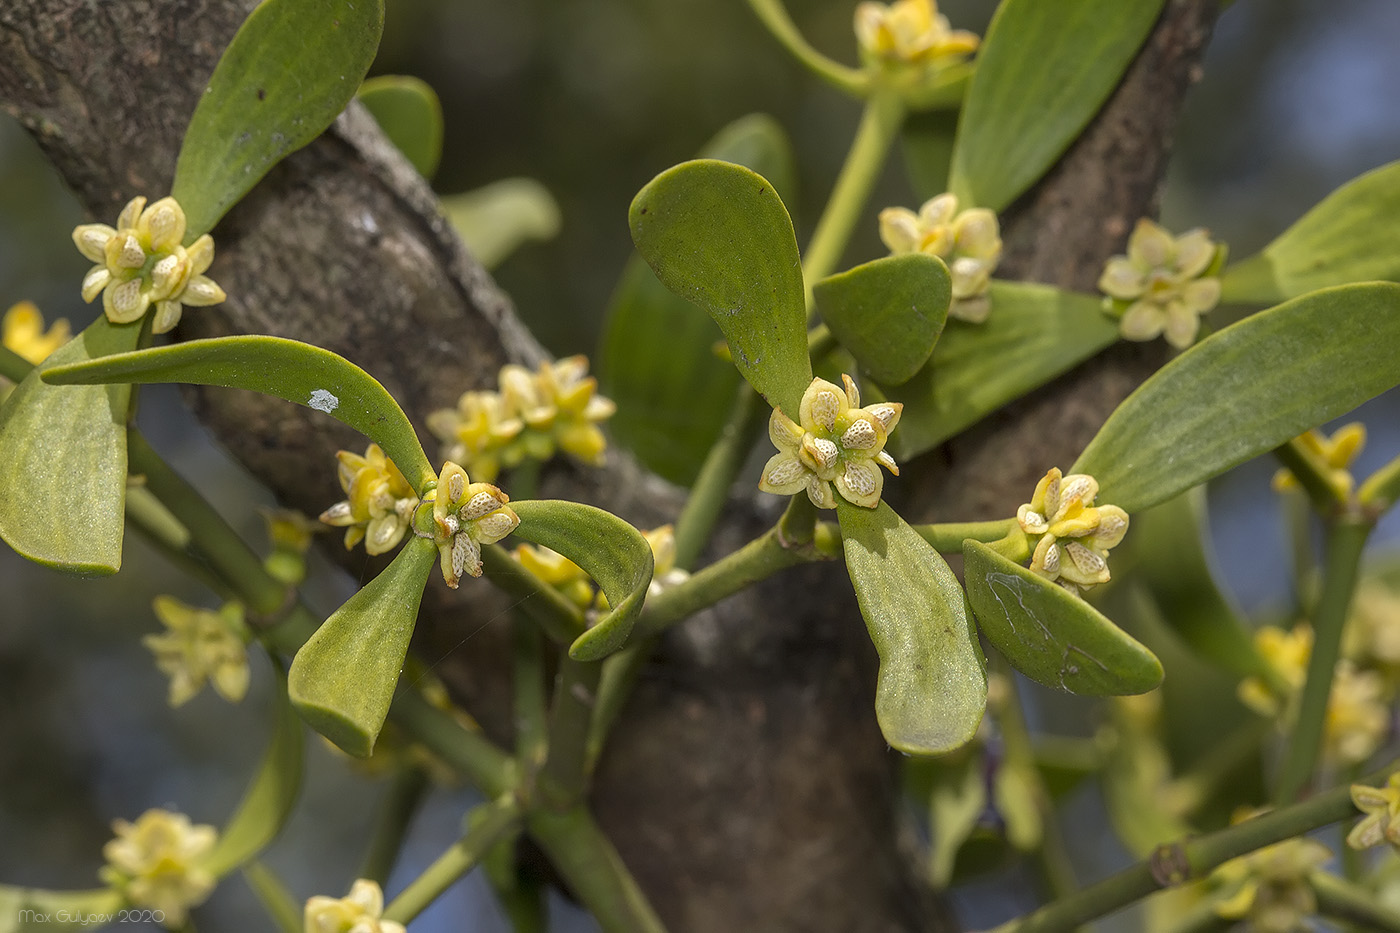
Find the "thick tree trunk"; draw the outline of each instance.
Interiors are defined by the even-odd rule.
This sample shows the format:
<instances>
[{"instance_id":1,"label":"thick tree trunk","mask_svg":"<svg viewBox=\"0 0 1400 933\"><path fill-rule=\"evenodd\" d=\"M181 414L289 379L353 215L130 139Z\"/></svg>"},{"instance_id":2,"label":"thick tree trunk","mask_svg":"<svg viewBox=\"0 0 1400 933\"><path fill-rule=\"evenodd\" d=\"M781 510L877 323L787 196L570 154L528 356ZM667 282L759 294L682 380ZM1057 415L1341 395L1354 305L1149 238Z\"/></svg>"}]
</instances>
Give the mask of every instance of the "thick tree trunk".
<instances>
[{"instance_id":1,"label":"thick tree trunk","mask_svg":"<svg viewBox=\"0 0 1400 933\"><path fill-rule=\"evenodd\" d=\"M946 928L913 882L897 840L894 765L872 717L873 654L839 566L800 569L724 603L670 633L644 676L596 779L595 802L602 820L663 917L676 931L779 930L885 931ZM227 304L186 314L181 338L250 331L292 337L325 346L357 362L386 385L422 429L422 418L469 388L491 384L502 362L539 360L542 353L488 277L463 249L435 210L433 195L356 106L328 134L278 167L218 226L215 277L231 295ZM0 8L0 102L27 127L96 218L109 223L127 198L167 192L184 126L221 50L253 4L250 0L6 0ZM1053 174L1017 205L1007 223L1004 273L1089 289L1105 257L1120 249L1133 220L1151 208L1174 118L1214 14L1214 0L1170 0L1161 22L1114 98ZM1049 464L1067 465L1110 409L1161 359L1157 347L1113 350L925 458L933 468L918 483L919 518L1010 514ZM216 390L190 393L198 412L227 448L287 504L313 514L340 497L330 457L364 442L321 414L247 393ZM483 584L452 593L434 583L423 608L420 642L432 656L454 649L441 668L472 713L500 736L509 731L501 603ZM600 472L551 472L547 489L604 506L645 527L673 518L680 500L675 492L616 454ZM743 494L721 535L731 547L763 525L752 496Z\"/></svg>"}]
</instances>

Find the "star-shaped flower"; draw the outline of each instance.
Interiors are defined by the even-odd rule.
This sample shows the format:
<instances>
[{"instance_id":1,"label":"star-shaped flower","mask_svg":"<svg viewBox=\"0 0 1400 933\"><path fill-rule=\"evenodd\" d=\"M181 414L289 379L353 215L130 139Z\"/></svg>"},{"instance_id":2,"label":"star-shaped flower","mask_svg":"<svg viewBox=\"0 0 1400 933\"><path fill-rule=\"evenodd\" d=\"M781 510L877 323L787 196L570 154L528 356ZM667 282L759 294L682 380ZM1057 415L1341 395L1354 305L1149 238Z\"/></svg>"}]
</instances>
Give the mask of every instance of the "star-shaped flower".
<instances>
[{"instance_id":1,"label":"star-shaped flower","mask_svg":"<svg viewBox=\"0 0 1400 933\"><path fill-rule=\"evenodd\" d=\"M1310 430L1297 438L1298 442L1318 459L1327 469L1327 475L1331 485L1348 498L1354 486L1354 478L1348 469L1365 447L1366 431L1363 423L1355 422L1341 427L1329 437L1318 430ZM1281 468L1273 475L1272 488L1278 492L1300 489L1298 481L1287 468Z\"/></svg>"},{"instance_id":2,"label":"star-shaped flower","mask_svg":"<svg viewBox=\"0 0 1400 933\"><path fill-rule=\"evenodd\" d=\"M802 396L797 423L775 408L770 418L769 435L778 451L765 465L759 485L761 491L790 496L804 489L817 508L832 509L837 505L832 485L850 503L873 509L880 501L883 485L882 466L898 476L898 467L884 447L902 412L902 403L880 403L862 409L857 387L851 377L843 375L844 389L816 377Z\"/></svg>"},{"instance_id":3,"label":"star-shaped flower","mask_svg":"<svg viewBox=\"0 0 1400 933\"><path fill-rule=\"evenodd\" d=\"M385 553L398 545L411 523L418 501L413 489L394 463L388 459L377 444L371 443L363 456L342 450L337 452L339 481L348 498L332 506L319 516L321 521L334 526L346 527L345 544L347 550L364 539L367 552L372 555Z\"/></svg>"},{"instance_id":4,"label":"star-shaped flower","mask_svg":"<svg viewBox=\"0 0 1400 933\"><path fill-rule=\"evenodd\" d=\"M1099 484L1093 477L1083 474L1064 476L1058 468L1051 468L1039 482L1030 502L1019 506L1017 521L1028 536L1037 537L1030 566L1031 570L1075 592L1109 581L1108 551L1123 540L1130 518L1121 508L1111 505L1094 506Z\"/></svg>"},{"instance_id":5,"label":"star-shaped flower","mask_svg":"<svg viewBox=\"0 0 1400 933\"><path fill-rule=\"evenodd\" d=\"M100 876L124 895L131 904L164 914L160 922L172 929L182 926L190 908L203 902L214 888L217 879L199 863L214 847L217 834L214 826L193 825L185 815L153 808L145 812L134 824L121 819L112 823L116 836L103 847L103 855L107 863Z\"/></svg>"},{"instance_id":6,"label":"star-shaped flower","mask_svg":"<svg viewBox=\"0 0 1400 933\"><path fill-rule=\"evenodd\" d=\"M520 524L519 516L508 506L509 496L493 485L481 482L473 483L460 465L449 461L443 465L433 497L433 537L439 548L442 574L449 587L456 588L463 572L478 578L482 574L481 545L495 543L508 535Z\"/></svg>"},{"instance_id":7,"label":"star-shaped flower","mask_svg":"<svg viewBox=\"0 0 1400 933\"><path fill-rule=\"evenodd\" d=\"M114 323L129 323L140 319L154 303L156 310L152 331L160 334L171 330L180 320L184 306L207 306L225 301L225 292L204 274L214 259L213 239L205 233L186 249L182 244L186 231L185 212L173 198L164 198L147 207L144 196L131 200L121 212L115 228L102 224L83 224L73 230L73 242L84 256L95 263L83 280L82 291L83 301L90 302L102 293L105 316Z\"/></svg>"},{"instance_id":8,"label":"star-shaped flower","mask_svg":"<svg viewBox=\"0 0 1400 933\"><path fill-rule=\"evenodd\" d=\"M932 65L941 68L961 61L977 49L980 39L972 32L951 29L948 18L938 12L936 0L897 0L890 5L874 2L864 2L858 5L855 15L855 31L862 56L869 60L908 64Z\"/></svg>"},{"instance_id":9,"label":"star-shaped flower","mask_svg":"<svg viewBox=\"0 0 1400 933\"><path fill-rule=\"evenodd\" d=\"M320 895L309 898L305 906L304 919L304 933L405 933L405 927L398 922L382 919L383 905L382 890L376 882L364 879L357 879L346 897L338 899Z\"/></svg>"},{"instance_id":10,"label":"star-shaped flower","mask_svg":"<svg viewBox=\"0 0 1400 933\"><path fill-rule=\"evenodd\" d=\"M197 695L206 682L212 682L216 691L228 701L238 703L246 693L249 682L249 670L244 636L243 607L237 602L228 603L218 612L189 606L169 596L159 596L153 601L156 615L168 630L164 633L144 636L141 642L154 654L157 667L170 678L169 705L178 707Z\"/></svg>"},{"instance_id":11,"label":"star-shaped flower","mask_svg":"<svg viewBox=\"0 0 1400 933\"><path fill-rule=\"evenodd\" d=\"M1146 341L1163 334L1172 346L1183 350L1194 342L1200 326L1200 316L1214 308L1222 296L1220 280L1209 273L1223 254L1204 229L1194 229L1177 238L1149 219L1139 220L1129 239L1127 255L1112 257L1107 264L1097 285L1108 296L1107 307L1121 311L1120 334L1127 340Z\"/></svg>"},{"instance_id":12,"label":"star-shaped flower","mask_svg":"<svg viewBox=\"0 0 1400 933\"><path fill-rule=\"evenodd\" d=\"M1351 798L1357 808L1366 816L1356 824L1346 838L1347 845L1354 849L1362 850L1378 845L1384 841L1400 849L1400 772L1393 772L1382 789L1354 783L1350 788Z\"/></svg>"},{"instance_id":13,"label":"star-shaped flower","mask_svg":"<svg viewBox=\"0 0 1400 933\"><path fill-rule=\"evenodd\" d=\"M1219 886L1218 900L1214 908L1216 914L1224 919L1248 921L1248 929L1257 933L1301 933L1312 930L1310 919L1316 912L1318 902L1309 877L1331 858L1330 850L1316 840L1301 837L1286 840L1224 863L1211 876L1211 881Z\"/></svg>"}]
</instances>

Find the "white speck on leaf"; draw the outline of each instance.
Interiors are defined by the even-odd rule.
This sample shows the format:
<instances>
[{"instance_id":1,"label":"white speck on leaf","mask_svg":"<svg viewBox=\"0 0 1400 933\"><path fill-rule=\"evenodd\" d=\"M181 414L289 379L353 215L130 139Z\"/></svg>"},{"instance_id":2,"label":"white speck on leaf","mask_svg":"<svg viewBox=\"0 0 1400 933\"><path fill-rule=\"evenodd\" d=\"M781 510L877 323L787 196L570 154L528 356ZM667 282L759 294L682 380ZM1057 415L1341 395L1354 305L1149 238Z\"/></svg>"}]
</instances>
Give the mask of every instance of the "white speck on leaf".
<instances>
[{"instance_id":1,"label":"white speck on leaf","mask_svg":"<svg viewBox=\"0 0 1400 933\"><path fill-rule=\"evenodd\" d=\"M314 389L311 394L307 404L310 408L327 413L333 412L339 405L339 399L329 391L322 389Z\"/></svg>"}]
</instances>

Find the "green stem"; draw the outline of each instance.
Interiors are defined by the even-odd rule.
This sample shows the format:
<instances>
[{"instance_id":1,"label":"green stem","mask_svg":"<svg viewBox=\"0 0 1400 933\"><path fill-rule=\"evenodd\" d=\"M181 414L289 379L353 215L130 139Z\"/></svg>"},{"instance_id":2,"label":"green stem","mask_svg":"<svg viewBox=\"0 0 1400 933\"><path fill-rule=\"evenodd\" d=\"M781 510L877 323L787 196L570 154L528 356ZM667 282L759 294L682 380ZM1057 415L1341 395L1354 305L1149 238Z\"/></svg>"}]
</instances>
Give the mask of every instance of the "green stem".
<instances>
[{"instance_id":1,"label":"green stem","mask_svg":"<svg viewBox=\"0 0 1400 933\"><path fill-rule=\"evenodd\" d=\"M937 550L943 553L961 553L964 540L970 539L989 544L1001 541L1019 527L1015 518L1001 520L961 523L926 524L913 526L914 530Z\"/></svg>"},{"instance_id":2,"label":"green stem","mask_svg":"<svg viewBox=\"0 0 1400 933\"><path fill-rule=\"evenodd\" d=\"M294 900L286 888L272 871L256 859L242 868L243 876L281 933L303 933L302 906Z\"/></svg>"},{"instance_id":3,"label":"green stem","mask_svg":"<svg viewBox=\"0 0 1400 933\"><path fill-rule=\"evenodd\" d=\"M548 725L544 661L544 648L538 627L517 617L512 623L513 677L513 709L516 734L516 758L528 772L543 763L547 742Z\"/></svg>"},{"instance_id":4,"label":"green stem","mask_svg":"<svg viewBox=\"0 0 1400 933\"><path fill-rule=\"evenodd\" d=\"M707 454L676 524L676 567L689 570L698 559L727 503L729 490L768 418L768 409L747 383L740 383L727 421L720 435Z\"/></svg>"},{"instance_id":5,"label":"green stem","mask_svg":"<svg viewBox=\"0 0 1400 933\"><path fill-rule=\"evenodd\" d=\"M904 107L897 94L887 89L877 89L869 97L850 150L803 257L803 274L810 319L812 308L812 285L835 271L870 194L883 169L889 150L901 127L904 116Z\"/></svg>"},{"instance_id":6,"label":"green stem","mask_svg":"<svg viewBox=\"0 0 1400 933\"><path fill-rule=\"evenodd\" d=\"M1281 507L1283 511L1289 537L1292 578L1297 611L1299 615L1310 616L1312 602L1316 595L1315 585L1317 572L1316 557L1312 536L1314 515L1306 496L1297 491L1286 491L1282 497Z\"/></svg>"},{"instance_id":7,"label":"green stem","mask_svg":"<svg viewBox=\"0 0 1400 933\"><path fill-rule=\"evenodd\" d=\"M483 859L482 867L513 933L548 933L549 924L544 885L536 878L526 876L520 869L516 856L519 833L516 832L499 840Z\"/></svg>"},{"instance_id":8,"label":"green stem","mask_svg":"<svg viewBox=\"0 0 1400 933\"><path fill-rule=\"evenodd\" d=\"M1274 796L1276 804L1297 800L1313 775L1322 748L1327 708L1334 672L1340 653L1343 630L1357 579L1362 551L1375 522L1349 513L1329 522L1325 547L1322 586L1313 616L1314 640L1297 722L1292 732Z\"/></svg>"},{"instance_id":9,"label":"green stem","mask_svg":"<svg viewBox=\"0 0 1400 933\"><path fill-rule=\"evenodd\" d=\"M692 575L688 579L649 598L633 635L634 640L657 635L671 625L781 570L804 562L836 556L819 552L816 548L788 549L780 542L776 529L772 529L745 546Z\"/></svg>"},{"instance_id":10,"label":"green stem","mask_svg":"<svg viewBox=\"0 0 1400 933\"><path fill-rule=\"evenodd\" d=\"M1273 451L1275 456L1301 486L1317 511L1323 514L1329 514L1345 503L1349 490L1339 489L1332 483L1329 469L1321 457L1306 447L1297 438L1290 440Z\"/></svg>"},{"instance_id":11,"label":"green stem","mask_svg":"<svg viewBox=\"0 0 1400 933\"><path fill-rule=\"evenodd\" d=\"M1340 785L1301 803L1279 809L1207 835L1160 846L1153 856L1111 877L1034 912L997 927L994 933L1066 933L1078 926L1107 915L1161 889L1204 876L1230 859L1355 815L1357 811L1351 801L1349 785ZM1394 762L1364 781L1373 786L1381 786L1400 762Z\"/></svg>"},{"instance_id":12,"label":"green stem","mask_svg":"<svg viewBox=\"0 0 1400 933\"><path fill-rule=\"evenodd\" d=\"M396 696L389 712L390 720L401 726L437 756L462 774L485 795L493 799L515 788L515 762L478 731L465 728L450 714L430 704L415 690L402 690Z\"/></svg>"},{"instance_id":13,"label":"green stem","mask_svg":"<svg viewBox=\"0 0 1400 933\"><path fill-rule=\"evenodd\" d=\"M288 589L267 572L260 558L232 529L202 495L166 464L138 432L129 429L127 444L130 473L144 475L146 486L191 534L191 544L218 574L235 589L241 599L252 613L265 616L274 614L286 604Z\"/></svg>"},{"instance_id":14,"label":"green stem","mask_svg":"<svg viewBox=\"0 0 1400 933\"><path fill-rule=\"evenodd\" d=\"M586 753L586 769L591 774L602 752L606 739L622 710L655 644L655 637L640 637L634 636L623 650L605 660L598 688L597 699L588 737Z\"/></svg>"},{"instance_id":15,"label":"green stem","mask_svg":"<svg viewBox=\"0 0 1400 933\"><path fill-rule=\"evenodd\" d=\"M189 539L188 533L144 487L130 487L127 492L126 515L128 525L178 570L202 583L226 602L237 598L237 594L205 563L187 547ZM171 534L177 526L183 534Z\"/></svg>"},{"instance_id":16,"label":"green stem","mask_svg":"<svg viewBox=\"0 0 1400 933\"><path fill-rule=\"evenodd\" d=\"M598 922L604 933L664 933L665 928L612 845L584 806L575 806L561 813L541 808L527 815L527 829L571 890Z\"/></svg>"},{"instance_id":17,"label":"green stem","mask_svg":"<svg viewBox=\"0 0 1400 933\"><path fill-rule=\"evenodd\" d=\"M603 663L576 661L565 654L561 659L550 715L547 758L540 772L539 790L554 807L561 808L572 806L581 800L587 788L587 754L591 725Z\"/></svg>"},{"instance_id":18,"label":"green stem","mask_svg":"<svg viewBox=\"0 0 1400 933\"><path fill-rule=\"evenodd\" d=\"M1319 871L1310 875L1309 880L1317 896L1319 913L1331 919L1355 924L1370 933L1400 933L1400 914L1378 902L1375 895L1356 884L1334 875Z\"/></svg>"},{"instance_id":19,"label":"green stem","mask_svg":"<svg viewBox=\"0 0 1400 933\"><path fill-rule=\"evenodd\" d=\"M763 24L787 51L811 71L837 89L856 97L861 97L868 93L870 79L866 73L837 63L814 49L805 39L792 21L780 0L748 0L748 4Z\"/></svg>"},{"instance_id":20,"label":"green stem","mask_svg":"<svg viewBox=\"0 0 1400 933\"><path fill-rule=\"evenodd\" d=\"M419 766L409 765L396 770L378 812L368 848L359 876L373 881L383 887L396 862L409 826L424 798L428 787L427 773Z\"/></svg>"},{"instance_id":21,"label":"green stem","mask_svg":"<svg viewBox=\"0 0 1400 933\"><path fill-rule=\"evenodd\" d=\"M497 841L520 825L521 814L513 798L501 798L477 807L467 816L468 828L464 836L438 858L386 907L383 915L385 919L406 923L418 915L449 887L476 865Z\"/></svg>"}]
</instances>

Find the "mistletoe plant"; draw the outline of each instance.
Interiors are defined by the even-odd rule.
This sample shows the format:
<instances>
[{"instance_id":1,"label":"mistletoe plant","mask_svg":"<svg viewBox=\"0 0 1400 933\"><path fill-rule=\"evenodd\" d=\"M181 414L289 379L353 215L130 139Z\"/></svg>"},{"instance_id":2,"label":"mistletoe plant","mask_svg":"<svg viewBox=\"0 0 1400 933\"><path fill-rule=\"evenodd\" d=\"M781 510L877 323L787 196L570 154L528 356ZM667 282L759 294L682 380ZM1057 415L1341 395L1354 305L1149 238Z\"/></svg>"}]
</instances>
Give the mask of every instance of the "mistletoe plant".
<instances>
[{"instance_id":1,"label":"mistletoe plant","mask_svg":"<svg viewBox=\"0 0 1400 933\"><path fill-rule=\"evenodd\" d=\"M380 0L264 0L229 44L190 120L168 197L135 192L114 225L80 225L73 240L91 266L79 290L104 313L66 344L22 304L6 316L3 374L16 384L0 408L0 536L22 555L65 571L116 573L128 521L219 596L218 612L157 599L168 633L148 639L178 705L208 683L233 702L247 690L246 644L257 643L283 671L270 747L241 805L221 831L161 810L116 823L99 889L74 893L0 887L0 929L101 925L125 908L180 929L223 877L241 868L281 930L399 931L460 875L485 862L502 897L519 907L513 843L529 836L606 930L661 930L660 919L590 814L588 784L647 649L664 630L791 565L842 559L879 660L874 718L930 802L928 881L946 887L992 793L1010 847L1041 854L1053 882L1058 839L1048 761L1031 743L1011 669L1054 690L1110 698L1115 724L1078 773L1101 772L1119 833L1144 862L1000 928L1009 931L1068 930L1167 886L1182 893L1153 929L1294 929L1315 911L1397 931L1400 918L1365 887L1383 883L1359 857L1331 875L1324 847L1301 834L1364 812L1349 839L1356 847L1397 841L1394 767L1307 797L1319 777L1359 778L1386 741L1397 659L1379 648L1400 626L1394 589L1368 629L1348 625L1366 535L1400 495L1400 458L1360 484L1346 470L1360 432L1329 439L1309 432L1400 383L1400 259L1372 229L1400 199L1400 166L1385 166L1331 196L1258 255L1233 264L1203 229L1175 236L1144 218L1104 267L1097 296L995 277L1002 251L998 214L1046 174L1113 90L1162 9L1162 0L1003 0L985 40L951 26L930 0L859 4L853 16L861 67L842 66L809 46L776 0L749 0L759 18L802 64L865 108L846 162L805 251L779 191L789 188L786 139L771 121L750 117L721 132L699 158L662 171L635 196L628 219L639 257L625 272L604 342L605 399L582 357L502 370L497 388L471 386L454 408L424 414L446 453L432 460L400 404L367 372L338 355L296 340L250 335L152 345L152 338L240 287L209 278L216 224L276 163L323 131L358 92L420 172L436 167L442 133L436 101L420 82L386 78L360 85L379 45ZM343 544L394 559L325 620L300 599L310 525L298 516L272 517L272 554L260 558L132 427L133 385L164 382L249 389L320 411L368 437L364 453L342 451L335 469L345 496L320 521L345 530ZM386 904L381 886L397 847L387 844L345 896L296 901L258 859L296 804L305 723L350 755L456 772L484 794L459 841ZM1043 463L1021 451L1040 481L994 521L911 524L888 500L921 454L1112 344L1162 336L1179 352L1114 411L1072 464ZM1283 495L1310 501L1327 532L1321 568L1303 567L1308 635L1252 636L1209 579L1193 490L1230 468L1272 450L1284 464ZM1270 812L1223 827L1206 804L1265 804L1208 777L1176 775L1160 732L1163 631L1231 675L1277 730L1255 730L1250 751L1278 742ZM516 750L489 740L408 653L422 597L436 565L450 588L481 576L516 596ZM584 470L603 461L611 416L640 461L691 490L675 526L645 532L594 506L534 497L539 464L562 451ZM879 214L887 255L839 267L890 148L913 114L957 112L944 192ZM692 573L736 484L788 502L771 530ZM675 373L720 372L721 397L695 400ZM766 423L773 449L755 476L744 466ZM1241 306L1237 321L1213 330L1203 319L1222 300ZM656 428L685 414L696 431L658 443ZM539 903L517 910L520 929L538 929ZM961 581L943 555L961 555Z\"/></svg>"}]
</instances>

